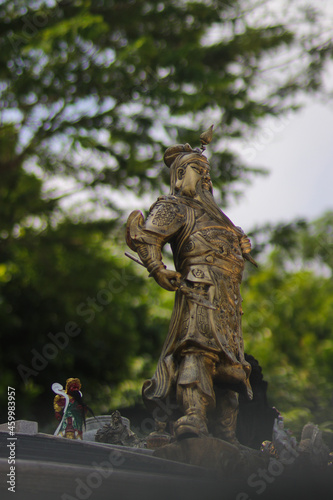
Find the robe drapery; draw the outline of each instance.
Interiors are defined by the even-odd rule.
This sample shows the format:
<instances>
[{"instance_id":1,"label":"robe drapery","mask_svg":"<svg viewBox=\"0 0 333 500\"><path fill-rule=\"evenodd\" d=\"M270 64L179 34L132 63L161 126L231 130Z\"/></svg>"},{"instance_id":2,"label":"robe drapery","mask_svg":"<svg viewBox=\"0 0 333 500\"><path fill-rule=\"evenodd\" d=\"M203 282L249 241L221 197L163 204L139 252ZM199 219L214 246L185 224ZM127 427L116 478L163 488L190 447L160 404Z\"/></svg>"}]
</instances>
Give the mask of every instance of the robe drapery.
<instances>
[{"instance_id":1,"label":"robe drapery","mask_svg":"<svg viewBox=\"0 0 333 500\"><path fill-rule=\"evenodd\" d=\"M244 391L252 398L252 392L249 380L251 368L244 358L244 350L241 323L242 314L240 288L244 264L238 233L224 214L216 214L198 200L182 196L163 196L151 208L146 221L140 229L140 245L157 245L161 248L167 243L171 244L174 258L175 268L181 275L181 282L196 295L201 297L213 307L206 307L202 302L193 300L179 289L175 295L175 302L168 333L154 376L143 384L143 398L146 405L152 410L161 401L166 401L175 398L177 384L196 384L209 401L214 401L213 383L239 392ZM207 363L212 365L208 370Z\"/></svg>"}]
</instances>

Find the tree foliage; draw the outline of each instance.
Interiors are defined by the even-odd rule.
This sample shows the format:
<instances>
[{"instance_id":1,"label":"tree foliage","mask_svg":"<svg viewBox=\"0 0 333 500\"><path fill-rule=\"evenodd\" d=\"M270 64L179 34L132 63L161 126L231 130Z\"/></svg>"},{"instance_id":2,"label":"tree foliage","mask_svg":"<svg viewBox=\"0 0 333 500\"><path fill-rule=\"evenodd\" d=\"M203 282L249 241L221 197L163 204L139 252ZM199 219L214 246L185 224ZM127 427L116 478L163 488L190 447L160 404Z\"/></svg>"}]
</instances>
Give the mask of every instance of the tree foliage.
<instances>
[{"instance_id":1,"label":"tree foliage","mask_svg":"<svg viewBox=\"0 0 333 500\"><path fill-rule=\"evenodd\" d=\"M266 263L258 272L252 272L245 281L243 288L244 306L244 328L246 350L259 359L266 378L269 382L269 400L283 413L291 427L299 432L306 422L311 421L321 425L328 439L332 440L333 432L332 410L333 398L333 312L332 308L333 292L333 213L327 213L320 219L311 223L302 221L276 227L272 232L270 250Z\"/></svg>"},{"instance_id":2,"label":"tree foliage","mask_svg":"<svg viewBox=\"0 0 333 500\"><path fill-rule=\"evenodd\" d=\"M163 334L167 327L167 320L150 314L150 310L157 301L150 301L149 283L134 270L134 265L125 261L118 246L105 239L103 227L98 228L80 224L75 226L67 222L56 228L36 234L35 230L29 229L5 240L6 261L0 264L1 301L0 305L1 335L0 340L1 350L0 361L2 368L1 392L2 408L5 413L6 404L7 384L17 389L17 414L22 416L38 420L42 423L52 420L52 399L51 384L56 381L62 383L73 374L81 378L84 385L83 391L93 399L90 405L106 413L110 407L110 391L125 379L149 376L148 368L158 355Z\"/></svg>"},{"instance_id":3,"label":"tree foliage","mask_svg":"<svg viewBox=\"0 0 333 500\"><path fill-rule=\"evenodd\" d=\"M333 52L329 33L325 33L314 9L296 11L290 6L289 21L283 22L275 11L267 12L267 2L254 5L248 1L166 1L158 3L145 0L38 0L27 2L4 0L0 6L2 22L0 82L2 90L3 124L12 124L3 133L12 146L1 162L1 170L17 169L22 165L45 176L49 197L56 198L64 194L61 188L55 189L53 181L56 175L70 182L74 190L83 189L100 209L98 213L113 215L117 207L111 188L125 192L127 188L140 194L151 188L160 189L161 177L166 181L160 161L164 148L174 141L183 141L198 145L198 132L215 121L216 136L213 159L215 184L225 194L233 189L233 182L250 178L255 170L245 165L229 146L231 139L242 137L268 115L276 115L295 106L300 92L312 92L321 87L324 64Z\"/></svg>"}]
</instances>

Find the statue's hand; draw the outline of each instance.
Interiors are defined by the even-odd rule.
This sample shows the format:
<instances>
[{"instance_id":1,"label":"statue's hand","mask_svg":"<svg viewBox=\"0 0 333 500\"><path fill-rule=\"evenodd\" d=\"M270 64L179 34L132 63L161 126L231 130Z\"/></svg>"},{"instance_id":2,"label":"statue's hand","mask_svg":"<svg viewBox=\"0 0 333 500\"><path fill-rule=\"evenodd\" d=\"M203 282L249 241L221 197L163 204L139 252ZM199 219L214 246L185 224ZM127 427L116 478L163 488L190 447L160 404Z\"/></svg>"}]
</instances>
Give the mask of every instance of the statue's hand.
<instances>
[{"instance_id":1,"label":"statue's hand","mask_svg":"<svg viewBox=\"0 0 333 500\"><path fill-rule=\"evenodd\" d=\"M175 271L170 270L163 268L161 268L154 272L153 276L157 283L163 288L169 291L175 291L179 288L180 284L180 282L181 274Z\"/></svg>"},{"instance_id":2,"label":"statue's hand","mask_svg":"<svg viewBox=\"0 0 333 500\"><path fill-rule=\"evenodd\" d=\"M242 254L245 254L250 253L251 249L251 243L249 238L244 234L241 238L240 241L240 243Z\"/></svg>"}]
</instances>

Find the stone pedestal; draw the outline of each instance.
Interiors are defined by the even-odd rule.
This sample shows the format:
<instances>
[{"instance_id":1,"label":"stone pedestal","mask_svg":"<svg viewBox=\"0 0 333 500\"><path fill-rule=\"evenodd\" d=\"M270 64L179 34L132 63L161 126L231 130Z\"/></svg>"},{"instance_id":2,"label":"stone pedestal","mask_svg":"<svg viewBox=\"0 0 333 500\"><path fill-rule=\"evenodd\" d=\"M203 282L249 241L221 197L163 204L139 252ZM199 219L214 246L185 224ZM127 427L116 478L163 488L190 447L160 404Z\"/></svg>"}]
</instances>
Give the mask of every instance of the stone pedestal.
<instances>
[{"instance_id":1,"label":"stone pedestal","mask_svg":"<svg viewBox=\"0 0 333 500\"><path fill-rule=\"evenodd\" d=\"M9 472L7 442L8 432L0 432L0 484L1 498L15 498L15 500L80 500L84 499L99 500L184 500L188 496L193 500L205 499L205 492L213 491L213 473L202 468L153 457L151 450L134 449L120 446L73 440L43 434L29 435L18 434L16 444L16 490L14 495L7 490L6 476Z\"/></svg>"},{"instance_id":2,"label":"stone pedestal","mask_svg":"<svg viewBox=\"0 0 333 500\"><path fill-rule=\"evenodd\" d=\"M17 434L15 467L16 483L15 496L8 491L7 476L9 472L8 455L8 432L0 432L0 481L1 499L14 498L18 500L220 500L312 500L331 500L333 491L333 468L322 468L309 461L304 465L303 461L292 464L275 462L260 452L243 447L239 448L216 438L190 438L155 450L137 449L120 446L65 439L60 437L42 434Z\"/></svg>"},{"instance_id":3,"label":"stone pedestal","mask_svg":"<svg viewBox=\"0 0 333 500\"><path fill-rule=\"evenodd\" d=\"M216 472L217 477L234 477L238 478L246 476L261 467L267 467L269 461L269 457L258 451L241 446L235 446L225 441L212 437L204 438L190 438L165 446L154 451L154 456L210 469Z\"/></svg>"}]
</instances>

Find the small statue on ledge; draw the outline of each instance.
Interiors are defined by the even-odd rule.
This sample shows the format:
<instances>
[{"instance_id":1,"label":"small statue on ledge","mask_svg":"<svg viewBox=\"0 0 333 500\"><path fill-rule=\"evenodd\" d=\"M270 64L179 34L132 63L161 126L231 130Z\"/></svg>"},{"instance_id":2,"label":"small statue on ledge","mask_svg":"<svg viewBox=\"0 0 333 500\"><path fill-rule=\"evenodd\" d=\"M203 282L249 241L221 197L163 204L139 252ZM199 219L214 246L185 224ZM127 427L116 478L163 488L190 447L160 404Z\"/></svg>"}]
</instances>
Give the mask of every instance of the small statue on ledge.
<instances>
[{"instance_id":1,"label":"small statue on ledge","mask_svg":"<svg viewBox=\"0 0 333 500\"><path fill-rule=\"evenodd\" d=\"M66 387L64 391L62 384L56 383L52 384L52 389L57 395L55 396L53 404L56 418L60 422L54 434L68 439L78 439L82 440L82 429L85 422L85 416L89 408L85 404L82 399L81 386L81 381L77 378L69 378L66 382Z\"/></svg>"},{"instance_id":2,"label":"small statue on ledge","mask_svg":"<svg viewBox=\"0 0 333 500\"><path fill-rule=\"evenodd\" d=\"M181 415L172 426L177 439L206 436L210 433L230 443L238 444L235 433L238 409L238 393L242 392L252 399L252 391L249 381L251 365L245 360L241 324L242 311L240 289L245 260L257 265L250 254L251 246L250 241L241 228L235 226L216 204L213 195L209 163L203 151L212 138L212 126L200 136L202 147L193 149L189 144L171 146L165 151L164 162L170 170L171 188L170 195L161 197L152 205L146 221L139 210L132 212L128 218L126 240L129 247L139 255L140 259L126 254L144 267L160 286L175 293L175 303L168 334L154 376L145 382L143 388L143 399L148 409L161 418L163 410L171 421L171 409L176 406ZM167 269L162 260L161 250L166 243L171 243L176 271Z\"/></svg>"},{"instance_id":3,"label":"small statue on ledge","mask_svg":"<svg viewBox=\"0 0 333 500\"><path fill-rule=\"evenodd\" d=\"M273 428L273 435L272 440L275 448L279 457L283 452L285 449L291 456L298 457L299 455L297 448L297 443L296 439L289 430L284 428L284 420L282 416L281 416L276 419L275 420Z\"/></svg>"},{"instance_id":4,"label":"small statue on ledge","mask_svg":"<svg viewBox=\"0 0 333 500\"><path fill-rule=\"evenodd\" d=\"M130 428L124 424L122 417L118 410L112 412L111 417L110 424L105 424L102 428L98 430L95 436L95 442L105 443L123 446L127 446L137 448L145 448L146 446L144 440L140 440Z\"/></svg>"}]
</instances>

